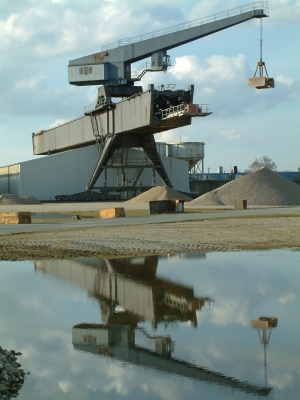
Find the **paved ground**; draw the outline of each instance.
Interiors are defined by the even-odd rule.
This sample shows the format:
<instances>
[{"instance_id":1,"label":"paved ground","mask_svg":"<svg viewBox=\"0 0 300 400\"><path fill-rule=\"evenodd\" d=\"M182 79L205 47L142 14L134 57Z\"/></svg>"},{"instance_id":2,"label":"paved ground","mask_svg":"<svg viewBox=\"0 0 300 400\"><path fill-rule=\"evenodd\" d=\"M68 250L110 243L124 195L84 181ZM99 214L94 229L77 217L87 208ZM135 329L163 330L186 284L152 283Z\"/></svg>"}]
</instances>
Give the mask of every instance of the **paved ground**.
<instances>
[{"instance_id":1,"label":"paved ground","mask_svg":"<svg viewBox=\"0 0 300 400\"><path fill-rule=\"evenodd\" d=\"M300 207L282 207L280 208L262 208L243 210L226 210L217 212L169 214L156 215L143 217L130 217L104 220L96 219L79 221L67 219L65 222L7 226L0 226L0 260L21 260L57 258L58 259L80 257L116 257L132 255L163 254L195 251L258 250L280 248L295 248L300 249ZM73 212L91 207L99 210L99 205L85 203L73 205ZM58 206L69 208L64 210L53 209L51 204L51 212L70 211L70 205L63 204ZM43 212L50 212L48 205L43 205ZM41 211L41 207L37 210L35 205L31 210ZM105 208L114 206L106 203Z\"/></svg>"},{"instance_id":2,"label":"paved ground","mask_svg":"<svg viewBox=\"0 0 300 400\"><path fill-rule=\"evenodd\" d=\"M176 222L191 221L215 218L226 218L252 216L287 215L300 213L300 206L292 207L253 207L246 210L229 210L224 207L222 211L216 211L216 207L211 207L211 212L205 212L169 214L152 215L141 217L134 217L111 219L89 219L75 220L68 218L63 221L24 225L0 225L0 235L4 235L12 233L39 232L46 231L101 227L108 226L118 226ZM135 210L148 209L148 205L127 205L121 202L88 203L48 203L37 205L0 205L0 212L29 211L39 213L57 212L58 213L69 212L90 211L97 211L101 209L120 207L124 207L125 210ZM186 204L186 208L192 209L196 207L188 207Z\"/></svg>"}]
</instances>

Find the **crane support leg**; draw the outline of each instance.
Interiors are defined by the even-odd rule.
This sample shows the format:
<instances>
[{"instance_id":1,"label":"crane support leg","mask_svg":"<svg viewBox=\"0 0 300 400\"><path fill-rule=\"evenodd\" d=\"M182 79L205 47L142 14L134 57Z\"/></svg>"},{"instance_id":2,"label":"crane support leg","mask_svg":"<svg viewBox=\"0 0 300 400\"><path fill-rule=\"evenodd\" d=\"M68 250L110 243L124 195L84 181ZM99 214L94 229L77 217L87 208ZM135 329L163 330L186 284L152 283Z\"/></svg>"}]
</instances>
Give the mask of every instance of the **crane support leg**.
<instances>
[{"instance_id":1,"label":"crane support leg","mask_svg":"<svg viewBox=\"0 0 300 400\"><path fill-rule=\"evenodd\" d=\"M172 188L172 185L157 150L153 133L144 134L132 133L127 133L125 134L120 134L112 135L106 139L106 142L97 164L88 185L87 190L93 189L93 187L111 158L116 149L142 148L153 166L165 184ZM124 166L126 169L126 159L125 162Z\"/></svg>"}]
</instances>

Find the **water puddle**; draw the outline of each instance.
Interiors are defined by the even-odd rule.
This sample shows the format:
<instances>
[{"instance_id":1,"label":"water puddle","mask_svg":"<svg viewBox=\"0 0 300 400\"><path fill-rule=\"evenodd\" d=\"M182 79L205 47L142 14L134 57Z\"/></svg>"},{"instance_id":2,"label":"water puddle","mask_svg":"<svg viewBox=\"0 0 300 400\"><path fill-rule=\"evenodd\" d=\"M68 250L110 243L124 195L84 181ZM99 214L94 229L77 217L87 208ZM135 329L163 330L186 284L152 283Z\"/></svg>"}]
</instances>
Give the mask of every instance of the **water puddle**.
<instances>
[{"instance_id":1,"label":"water puddle","mask_svg":"<svg viewBox=\"0 0 300 400\"><path fill-rule=\"evenodd\" d=\"M2 348L21 352L20 362L25 371L30 371L19 393L18 399L113 399L122 398L173 399L200 398L217 400L247 398L297 399L300 388L300 339L297 333L300 323L299 311L300 301L300 253L288 250L278 250L269 252L197 253L169 256L157 256L102 260L95 259L49 260L30 262L0 262L0 344Z\"/></svg>"}]
</instances>

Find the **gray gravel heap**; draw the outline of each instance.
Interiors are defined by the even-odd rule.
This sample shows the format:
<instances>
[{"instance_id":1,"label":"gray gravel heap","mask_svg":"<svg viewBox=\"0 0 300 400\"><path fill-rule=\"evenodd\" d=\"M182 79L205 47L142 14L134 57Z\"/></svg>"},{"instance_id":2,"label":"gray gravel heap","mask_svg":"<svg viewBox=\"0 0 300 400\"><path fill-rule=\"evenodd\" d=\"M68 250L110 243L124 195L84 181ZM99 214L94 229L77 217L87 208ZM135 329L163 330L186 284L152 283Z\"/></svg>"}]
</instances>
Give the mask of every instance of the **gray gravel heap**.
<instances>
[{"instance_id":1,"label":"gray gravel heap","mask_svg":"<svg viewBox=\"0 0 300 400\"><path fill-rule=\"evenodd\" d=\"M285 206L300 205L300 185L297 184L285 178L265 167L236 179L228 183L217 189L203 195L188 203L189 206L218 206L222 205L229 206L233 206L236 200L247 200L248 205L273 206Z\"/></svg>"},{"instance_id":2,"label":"gray gravel heap","mask_svg":"<svg viewBox=\"0 0 300 400\"><path fill-rule=\"evenodd\" d=\"M18 393L24 382L25 376L25 371L21 368L21 364L17 360L21 353L17 352L13 350L9 351L4 349L0 345L0 399L6 399L6 400L17 397Z\"/></svg>"},{"instance_id":3,"label":"gray gravel heap","mask_svg":"<svg viewBox=\"0 0 300 400\"><path fill-rule=\"evenodd\" d=\"M163 186L156 186L143 193L136 197L125 202L127 204L144 204L149 203L149 201L172 200L178 200L176 199L184 200L187 202L189 202L193 199L188 196L181 193L167 186L161 187Z\"/></svg>"},{"instance_id":4,"label":"gray gravel heap","mask_svg":"<svg viewBox=\"0 0 300 400\"><path fill-rule=\"evenodd\" d=\"M12 194L3 194L1 195L0 196L0 206L1 204L6 205L11 205L30 204L41 204L41 202L39 200L32 196L24 196L20 197L16 195Z\"/></svg>"}]
</instances>

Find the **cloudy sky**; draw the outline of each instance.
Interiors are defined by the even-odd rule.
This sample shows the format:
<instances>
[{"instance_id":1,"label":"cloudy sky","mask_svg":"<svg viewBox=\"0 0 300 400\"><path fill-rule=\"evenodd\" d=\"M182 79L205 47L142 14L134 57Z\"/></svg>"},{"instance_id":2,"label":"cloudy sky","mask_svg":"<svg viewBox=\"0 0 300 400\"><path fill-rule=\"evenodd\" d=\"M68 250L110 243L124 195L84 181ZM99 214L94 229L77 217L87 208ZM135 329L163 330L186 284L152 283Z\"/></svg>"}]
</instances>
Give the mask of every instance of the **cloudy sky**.
<instances>
[{"instance_id":1,"label":"cloudy sky","mask_svg":"<svg viewBox=\"0 0 300 400\"><path fill-rule=\"evenodd\" d=\"M68 85L67 68L69 60L100 51L101 46L115 41L194 19L246 4L248 0L141 0L137 2L129 0L0 0L0 83L0 166L33 159L31 138L32 132L51 127L82 115L84 106L96 100L97 86L79 87ZM247 79L253 76L259 56L260 29L258 20L251 21L169 51L173 66L165 73L148 73L143 77L142 85L175 83L176 87L186 89L188 84L195 84L194 103L209 103L213 114L206 118L194 119L192 125L183 129L173 130L156 136L156 141L200 141L206 143L205 170L216 171L219 165L227 172L233 164L243 171L257 158L267 155L275 162L279 171L296 170L300 165L300 145L299 78L300 0L270 0L269 5L270 17L263 20L263 59L266 64L269 76L275 78L275 90L256 90L247 88Z\"/></svg>"}]
</instances>

